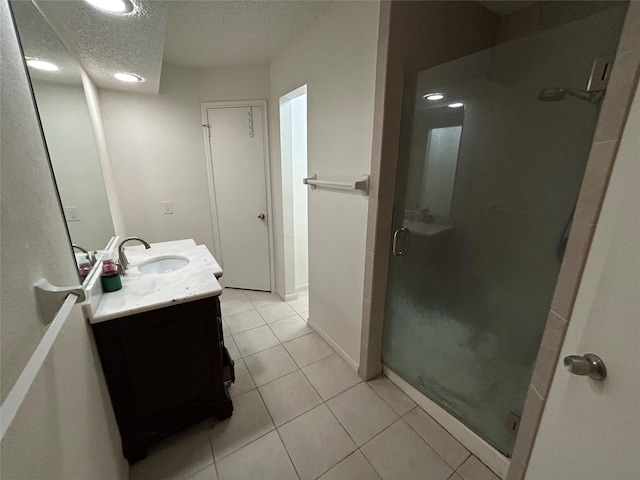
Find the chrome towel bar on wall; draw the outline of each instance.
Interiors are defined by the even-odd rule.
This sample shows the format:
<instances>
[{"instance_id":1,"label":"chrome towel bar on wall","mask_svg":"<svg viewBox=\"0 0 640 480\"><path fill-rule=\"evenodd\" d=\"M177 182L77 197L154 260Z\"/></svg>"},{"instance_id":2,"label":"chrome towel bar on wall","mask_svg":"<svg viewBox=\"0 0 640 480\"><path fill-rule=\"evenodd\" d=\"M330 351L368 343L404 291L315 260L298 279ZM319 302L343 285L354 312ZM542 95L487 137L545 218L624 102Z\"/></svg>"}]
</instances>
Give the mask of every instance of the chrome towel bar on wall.
<instances>
[{"instance_id":1,"label":"chrome towel bar on wall","mask_svg":"<svg viewBox=\"0 0 640 480\"><path fill-rule=\"evenodd\" d=\"M352 182L341 182L317 180L317 176L314 172L310 177L303 179L303 183L314 189L318 187L323 188L340 190L351 191L359 191L368 196L369 186L369 175L363 175L362 179Z\"/></svg>"}]
</instances>

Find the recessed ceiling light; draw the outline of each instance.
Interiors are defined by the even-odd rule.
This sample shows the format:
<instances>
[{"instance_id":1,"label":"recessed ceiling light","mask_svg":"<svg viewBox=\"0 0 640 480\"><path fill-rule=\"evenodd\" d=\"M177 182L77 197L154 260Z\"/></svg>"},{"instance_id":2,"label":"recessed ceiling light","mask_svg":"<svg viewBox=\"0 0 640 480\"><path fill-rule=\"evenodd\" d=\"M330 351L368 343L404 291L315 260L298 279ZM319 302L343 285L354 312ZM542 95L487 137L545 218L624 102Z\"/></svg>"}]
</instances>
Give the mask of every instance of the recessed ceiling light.
<instances>
[{"instance_id":1,"label":"recessed ceiling light","mask_svg":"<svg viewBox=\"0 0 640 480\"><path fill-rule=\"evenodd\" d=\"M121 72L114 74L114 76L118 80L129 83L135 83L142 82L146 79L138 75L130 73Z\"/></svg>"},{"instance_id":2,"label":"recessed ceiling light","mask_svg":"<svg viewBox=\"0 0 640 480\"><path fill-rule=\"evenodd\" d=\"M129 0L85 0L85 1L98 9L113 13L124 14L131 13L134 9L133 3Z\"/></svg>"},{"instance_id":3,"label":"recessed ceiling light","mask_svg":"<svg viewBox=\"0 0 640 480\"><path fill-rule=\"evenodd\" d=\"M459 108L464 106L464 103L456 102L457 103L452 103L448 105L448 107L453 108Z\"/></svg>"},{"instance_id":4,"label":"recessed ceiling light","mask_svg":"<svg viewBox=\"0 0 640 480\"><path fill-rule=\"evenodd\" d=\"M423 96L426 100L432 101L436 101L441 100L444 98L444 94L440 93L437 93L433 92L435 93L430 93Z\"/></svg>"},{"instance_id":5,"label":"recessed ceiling light","mask_svg":"<svg viewBox=\"0 0 640 480\"><path fill-rule=\"evenodd\" d=\"M58 66L51 62L34 58L27 58L26 63L31 67L40 70L48 71L52 72L60 70Z\"/></svg>"}]
</instances>

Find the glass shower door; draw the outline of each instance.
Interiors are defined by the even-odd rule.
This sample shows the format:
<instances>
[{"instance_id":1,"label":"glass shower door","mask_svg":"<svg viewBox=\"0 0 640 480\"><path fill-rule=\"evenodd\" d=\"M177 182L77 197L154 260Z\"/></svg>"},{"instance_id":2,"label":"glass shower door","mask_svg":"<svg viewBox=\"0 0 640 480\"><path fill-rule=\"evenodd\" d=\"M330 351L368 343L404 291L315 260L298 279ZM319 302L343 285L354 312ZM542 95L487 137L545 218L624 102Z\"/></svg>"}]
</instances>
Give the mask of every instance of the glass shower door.
<instances>
[{"instance_id":1,"label":"glass shower door","mask_svg":"<svg viewBox=\"0 0 640 480\"><path fill-rule=\"evenodd\" d=\"M587 160L603 93L561 94L585 90L594 59L614 54L626 8L617 4L610 9L419 73L407 80L394 208L393 254L390 258L383 345L383 363L464 423L504 454L510 455L516 434L505 427L508 414L521 412L558 275L564 247Z\"/></svg>"}]
</instances>

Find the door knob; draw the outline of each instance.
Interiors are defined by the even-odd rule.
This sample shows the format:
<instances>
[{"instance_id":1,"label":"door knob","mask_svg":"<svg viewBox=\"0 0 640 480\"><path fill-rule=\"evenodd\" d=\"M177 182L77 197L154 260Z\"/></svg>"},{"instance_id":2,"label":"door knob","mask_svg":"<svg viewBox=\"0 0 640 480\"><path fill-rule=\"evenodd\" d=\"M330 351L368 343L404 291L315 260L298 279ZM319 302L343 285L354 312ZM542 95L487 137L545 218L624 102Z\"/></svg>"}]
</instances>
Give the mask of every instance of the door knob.
<instances>
[{"instance_id":1,"label":"door knob","mask_svg":"<svg viewBox=\"0 0 640 480\"><path fill-rule=\"evenodd\" d=\"M588 376L594 380L600 381L606 379L606 368L604 362L596 355L588 353L582 356L574 355L566 356L563 361L565 367L570 373L583 376Z\"/></svg>"},{"instance_id":2,"label":"door knob","mask_svg":"<svg viewBox=\"0 0 640 480\"><path fill-rule=\"evenodd\" d=\"M264 213L260 213L258 216L258 219L263 220L266 218Z\"/></svg>"}]
</instances>

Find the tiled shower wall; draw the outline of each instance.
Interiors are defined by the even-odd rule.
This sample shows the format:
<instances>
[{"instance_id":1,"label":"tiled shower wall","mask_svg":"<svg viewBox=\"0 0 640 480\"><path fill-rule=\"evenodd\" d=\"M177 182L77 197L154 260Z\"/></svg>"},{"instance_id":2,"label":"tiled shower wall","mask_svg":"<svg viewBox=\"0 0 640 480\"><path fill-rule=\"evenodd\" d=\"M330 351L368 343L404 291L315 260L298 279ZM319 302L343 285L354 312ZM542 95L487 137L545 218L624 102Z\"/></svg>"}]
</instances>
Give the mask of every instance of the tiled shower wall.
<instances>
[{"instance_id":1,"label":"tiled shower wall","mask_svg":"<svg viewBox=\"0 0 640 480\"><path fill-rule=\"evenodd\" d=\"M504 23L484 9L475 9L476 5L464 2L383 2L381 7L373 149L366 250L360 366L359 373L364 378L371 378L381 372L381 351L391 227L399 141L404 79L405 72L413 72L491 47L496 39L500 42L520 35L504 27ZM524 476L568 323L622 131L638 77L640 58L640 2L631 1L628 10L607 92L598 121L576 209L575 217L529 389L507 479L521 480ZM465 24L465 28L446 29L446 18L454 18ZM520 14L539 19L543 17L530 8ZM465 31L465 38L452 41L451 36L453 31ZM426 28L424 22L440 20L438 27ZM447 38L447 45L437 45L436 38ZM427 41L421 40L422 31L431 37Z\"/></svg>"}]
</instances>

